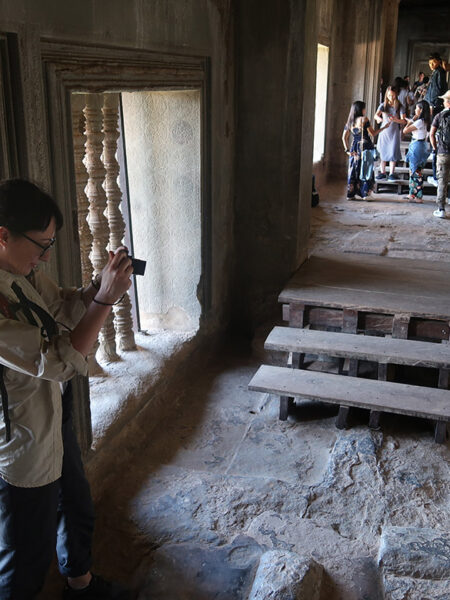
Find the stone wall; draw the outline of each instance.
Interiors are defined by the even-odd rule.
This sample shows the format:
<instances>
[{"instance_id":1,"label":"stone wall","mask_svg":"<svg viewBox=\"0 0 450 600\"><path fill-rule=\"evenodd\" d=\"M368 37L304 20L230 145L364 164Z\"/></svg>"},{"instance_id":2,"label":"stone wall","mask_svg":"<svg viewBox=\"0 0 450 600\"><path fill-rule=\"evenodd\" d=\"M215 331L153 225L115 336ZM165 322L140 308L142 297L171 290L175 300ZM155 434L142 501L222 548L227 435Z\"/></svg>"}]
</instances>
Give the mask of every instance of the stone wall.
<instances>
[{"instance_id":1,"label":"stone wall","mask_svg":"<svg viewBox=\"0 0 450 600\"><path fill-rule=\"evenodd\" d=\"M201 276L201 129L200 92L188 91L128 92L122 93L122 99L129 188L129 198L135 255L147 261L151 269L150 277L139 277L136 282L139 300L140 321L142 329L171 329L192 331L198 329L201 308L196 293Z\"/></svg>"},{"instance_id":2,"label":"stone wall","mask_svg":"<svg viewBox=\"0 0 450 600\"><path fill-rule=\"evenodd\" d=\"M0 50L2 61L0 76L11 84L14 114L10 122L17 129L7 139L19 158L16 170L3 175L25 175L54 193L65 217L65 226L59 233L51 272L63 285L81 282L76 213L76 190L74 176L69 95L72 90L92 92L157 89L169 79L176 89L202 89L202 132L202 199L201 276L197 273L198 287L194 291L202 305L201 333L191 346L196 347L208 336L210 348L212 334L220 332L227 323L230 305L233 247L234 56L233 19L230 0L84 0L74 3L51 0L18 0L12 3L0 1ZM141 384L139 399L132 404L126 396L115 406L114 425L103 432L104 436L115 436L144 405L154 408L153 389L170 371L165 363L150 386ZM79 398L74 417L84 452L88 449L90 434L88 389L86 380L75 380L76 392ZM9 59L10 78L5 68L5 56ZM146 277L151 276L152 265L148 265ZM4 114L0 97L0 117ZM189 82L182 80L189 72ZM198 311L193 317L198 323Z\"/></svg>"},{"instance_id":3,"label":"stone wall","mask_svg":"<svg viewBox=\"0 0 450 600\"><path fill-rule=\"evenodd\" d=\"M312 0L296 2L275 2L268 0L249 0L236 4L236 54L239 58L236 83L237 132L236 136L235 209L236 275L234 289L234 320L240 329L251 330L256 323L277 311L277 295L292 273L305 257L309 232L311 197L311 176L314 109L316 30L316 3Z\"/></svg>"},{"instance_id":4,"label":"stone wall","mask_svg":"<svg viewBox=\"0 0 450 600\"><path fill-rule=\"evenodd\" d=\"M209 212L203 222L209 227L207 244L202 246L202 281L209 277L210 301L202 316L202 327L213 330L226 325L231 309L244 325L257 322L273 309L276 296L290 275L305 257L309 230L316 33L316 0L294 2L211 0L131 0L125 3L119 0L98 0L71 4L50 0L43 2L20 0L14 3L0 2L0 32L17 34L24 110L24 137L20 154L28 159L25 174L54 190L63 168L50 149L48 105L41 61L42 41L59 41L85 48L94 56L98 45L169 55L206 57L209 67L208 121L202 134L210 143L206 162L201 165L210 171L204 191L210 200ZM235 97L235 79L239 86ZM235 123L235 109L240 116ZM72 233L66 228L68 239Z\"/></svg>"},{"instance_id":5,"label":"stone wall","mask_svg":"<svg viewBox=\"0 0 450 600\"><path fill-rule=\"evenodd\" d=\"M215 329L227 320L233 248L232 244L233 200L232 193L233 171L233 134L234 112L233 74L234 70L233 24L230 0L129 0L99 0L70 3L53 0L41 1L19 0L15 2L0 2L0 32L10 34L17 40L20 71L19 80L24 109L19 118L23 125L24 134L20 140L19 154L26 157L21 174L30 177L50 189L58 189L64 167L60 156L68 149L64 147L52 152L49 141L49 119L48 102L41 58L43 42L55 42L71 44L94 57L99 46L128 50L166 56L192 56L205 57L209 66L207 122L203 134L208 144L207 171L209 213L203 221L208 223L208 256L203 258L204 271L201 276L209 278L210 298L208 307L203 313L205 327ZM66 218L66 226L59 236L58 245L63 248L73 247L72 230ZM70 199L63 194L57 201L70 204Z\"/></svg>"},{"instance_id":6,"label":"stone wall","mask_svg":"<svg viewBox=\"0 0 450 600\"><path fill-rule=\"evenodd\" d=\"M384 46L384 32L383 28L386 6L382 0L351 0L345 3L335 2L332 21L328 110L327 122L328 126L325 167L329 179L345 178L347 159L343 151L341 139L352 101L361 100L366 101L368 118L372 120L377 105Z\"/></svg>"},{"instance_id":7,"label":"stone wall","mask_svg":"<svg viewBox=\"0 0 450 600\"><path fill-rule=\"evenodd\" d=\"M402 76L413 70L415 65L411 64L414 52L414 46L419 43L426 45L423 58L426 61L430 52L435 51L443 52L447 49L446 55L442 54L444 58L449 59L450 43L449 34L450 8L442 6L440 8L428 7L425 11L424 7L404 7L400 4L396 51L394 69L394 76ZM409 76L415 77L416 73L412 71ZM421 68L425 72L426 68Z\"/></svg>"}]
</instances>

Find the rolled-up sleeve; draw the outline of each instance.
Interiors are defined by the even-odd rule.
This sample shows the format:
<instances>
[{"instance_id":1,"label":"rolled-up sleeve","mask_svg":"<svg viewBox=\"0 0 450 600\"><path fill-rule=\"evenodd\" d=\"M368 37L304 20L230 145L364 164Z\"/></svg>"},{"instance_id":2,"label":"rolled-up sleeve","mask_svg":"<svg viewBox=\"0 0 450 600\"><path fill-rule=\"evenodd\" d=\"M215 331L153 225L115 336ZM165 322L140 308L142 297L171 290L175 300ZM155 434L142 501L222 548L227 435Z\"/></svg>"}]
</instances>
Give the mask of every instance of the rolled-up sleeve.
<instances>
[{"instance_id":1,"label":"rolled-up sleeve","mask_svg":"<svg viewBox=\"0 0 450 600\"><path fill-rule=\"evenodd\" d=\"M55 320L71 328L75 327L84 315L86 311L86 307L83 301L82 296L83 289L74 287L68 288L61 288L51 279L41 272L35 273L35 287L46 303L51 314L54 316Z\"/></svg>"}]
</instances>

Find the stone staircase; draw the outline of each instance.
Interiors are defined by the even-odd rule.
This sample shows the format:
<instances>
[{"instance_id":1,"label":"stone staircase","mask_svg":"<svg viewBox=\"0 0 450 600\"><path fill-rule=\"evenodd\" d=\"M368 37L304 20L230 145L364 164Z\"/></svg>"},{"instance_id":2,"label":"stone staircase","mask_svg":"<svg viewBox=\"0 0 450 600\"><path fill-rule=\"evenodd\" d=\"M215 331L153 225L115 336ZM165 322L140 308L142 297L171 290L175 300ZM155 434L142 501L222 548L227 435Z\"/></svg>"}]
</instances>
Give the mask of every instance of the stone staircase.
<instances>
[{"instance_id":1,"label":"stone staircase","mask_svg":"<svg viewBox=\"0 0 450 600\"><path fill-rule=\"evenodd\" d=\"M379 160L375 166L375 180L374 193L379 194L387 193L390 194L394 193L400 195L409 194L409 169L404 158L398 162L395 170L396 180L392 181L387 179L383 180L377 180L376 178L380 171ZM436 186L427 182L427 177L433 175L431 160L430 156L424 169L423 168L424 182L423 186L424 192L424 201L428 200L435 201L436 193ZM401 143L401 152L403 157L405 157L409 146L410 141L404 139ZM389 169L387 167L387 174Z\"/></svg>"},{"instance_id":2,"label":"stone staircase","mask_svg":"<svg viewBox=\"0 0 450 600\"><path fill-rule=\"evenodd\" d=\"M346 428L350 407L358 407L370 410L369 427L378 430L382 411L431 419L435 422L435 441L441 443L446 441L446 422L450 420L450 393L448 389L448 374L450 366L450 345L346 333L318 331L285 327L275 327L266 340L265 349L292 353L291 368L262 365L249 384L249 389L280 395L280 419L286 420L296 398L307 398L340 405L336 426L340 429ZM430 368L439 370L438 389L395 382L395 365ZM305 353L339 358L339 375L305 370ZM358 378L358 363L363 360L375 362L377 366L378 380ZM348 359L348 377L343 377L345 359Z\"/></svg>"},{"instance_id":3,"label":"stone staircase","mask_svg":"<svg viewBox=\"0 0 450 600\"><path fill-rule=\"evenodd\" d=\"M262 365L250 382L249 389L276 395L280 397L280 419L286 420L297 400L310 399L340 406L336 424L339 429L347 428L349 411L353 406L369 410L369 427L379 429L381 413L392 413L430 419L435 423L435 441L442 444L446 441L450 410L449 374L450 370L450 300L448 288L450 264L345 254L312 255L293 277L278 298L283 305L283 317L290 327L275 327L266 340L264 349L289 356L287 366ZM312 354L314 363L326 356L326 362L338 364L337 371L309 369Z\"/></svg>"}]
</instances>

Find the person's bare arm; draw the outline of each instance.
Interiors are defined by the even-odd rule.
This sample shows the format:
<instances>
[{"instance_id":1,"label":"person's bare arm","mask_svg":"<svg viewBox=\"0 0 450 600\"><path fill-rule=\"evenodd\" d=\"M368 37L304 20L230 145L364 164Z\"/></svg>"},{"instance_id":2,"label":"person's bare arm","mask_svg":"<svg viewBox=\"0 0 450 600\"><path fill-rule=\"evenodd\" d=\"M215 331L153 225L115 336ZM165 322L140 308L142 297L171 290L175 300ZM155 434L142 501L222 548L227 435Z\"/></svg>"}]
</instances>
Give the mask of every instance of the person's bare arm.
<instances>
[{"instance_id":1,"label":"person's bare arm","mask_svg":"<svg viewBox=\"0 0 450 600\"><path fill-rule=\"evenodd\" d=\"M82 299L86 307L89 307L93 299L99 290L100 286L100 282L99 280L98 287L95 287L92 282L85 288L83 288L82 293Z\"/></svg>"},{"instance_id":2,"label":"person's bare arm","mask_svg":"<svg viewBox=\"0 0 450 600\"><path fill-rule=\"evenodd\" d=\"M389 127L390 123L389 123L384 126L378 129L379 130L374 130L370 125L367 130L373 139L374 139L384 130Z\"/></svg>"},{"instance_id":3,"label":"person's bare arm","mask_svg":"<svg viewBox=\"0 0 450 600\"><path fill-rule=\"evenodd\" d=\"M343 131L342 138L342 142L346 153L349 152L348 141L349 141L350 133L348 129L346 129Z\"/></svg>"},{"instance_id":4,"label":"person's bare arm","mask_svg":"<svg viewBox=\"0 0 450 600\"><path fill-rule=\"evenodd\" d=\"M406 125L406 113L405 115L404 113L400 115L400 118L399 118L395 116L391 116L389 117L391 122L394 122L399 124L400 125Z\"/></svg>"},{"instance_id":5,"label":"person's bare arm","mask_svg":"<svg viewBox=\"0 0 450 600\"><path fill-rule=\"evenodd\" d=\"M437 148L437 142L436 137L437 127L435 126L431 126L430 133L430 142L432 147L435 152Z\"/></svg>"},{"instance_id":6,"label":"person's bare arm","mask_svg":"<svg viewBox=\"0 0 450 600\"><path fill-rule=\"evenodd\" d=\"M403 132L404 134L411 133L411 132L417 130L417 128L414 123L413 121L409 121L407 125L404 127Z\"/></svg>"},{"instance_id":7,"label":"person's bare arm","mask_svg":"<svg viewBox=\"0 0 450 600\"><path fill-rule=\"evenodd\" d=\"M72 345L77 351L86 356L92 348L105 321L111 310L112 305L118 301L121 297L129 288L131 284L130 277L133 271L130 260L124 250L120 249L114 254L110 251L108 262L102 273L100 289L95 291L85 314L71 333L71 341ZM92 284L88 287L93 287Z\"/></svg>"}]
</instances>

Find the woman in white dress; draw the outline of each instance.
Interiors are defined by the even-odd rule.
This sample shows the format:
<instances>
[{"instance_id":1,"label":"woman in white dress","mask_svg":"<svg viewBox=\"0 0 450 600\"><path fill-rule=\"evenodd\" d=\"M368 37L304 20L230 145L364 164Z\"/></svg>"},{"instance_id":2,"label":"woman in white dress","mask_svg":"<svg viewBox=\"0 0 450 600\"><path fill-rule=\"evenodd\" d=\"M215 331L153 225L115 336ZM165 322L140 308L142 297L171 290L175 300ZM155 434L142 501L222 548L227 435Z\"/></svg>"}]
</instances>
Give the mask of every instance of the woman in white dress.
<instances>
[{"instance_id":1,"label":"woman in white dress","mask_svg":"<svg viewBox=\"0 0 450 600\"><path fill-rule=\"evenodd\" d=\"M377 177L377 180L387 179L386 170L387 163L389 163L389 175L388 180L393 181L397 180L394 173L396 164L401 158L400 142L401 136L401 127L406 125L406 114L405 109L398 99L397 89L389 86L386 91L384 102L378 108L373 119L383 126L390 125L380 133L378 140L377 147L380 157L380 172Z\"/></svg>"}]
</instances>

